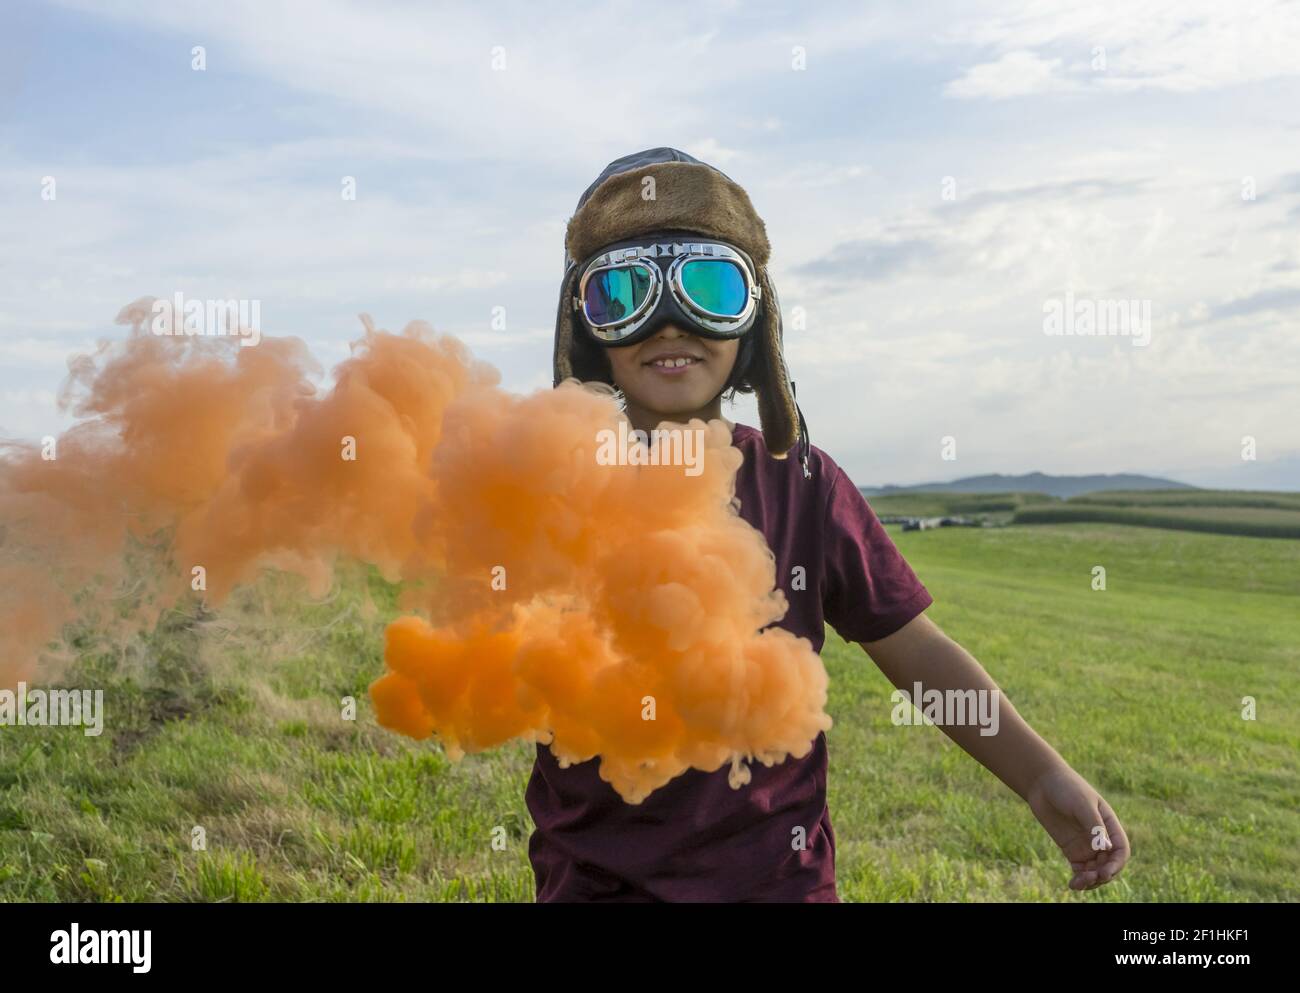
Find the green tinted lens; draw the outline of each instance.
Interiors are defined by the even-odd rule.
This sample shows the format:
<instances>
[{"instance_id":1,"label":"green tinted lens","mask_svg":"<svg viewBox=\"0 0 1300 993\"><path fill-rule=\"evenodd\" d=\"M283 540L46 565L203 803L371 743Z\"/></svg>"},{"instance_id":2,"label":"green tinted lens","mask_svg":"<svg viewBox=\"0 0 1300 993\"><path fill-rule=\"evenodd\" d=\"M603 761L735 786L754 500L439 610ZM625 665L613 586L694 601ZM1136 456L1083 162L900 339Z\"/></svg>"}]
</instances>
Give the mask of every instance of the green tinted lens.
<instances>
[{"instance_id":1,"label":"green tinted lens","mask_svg":"<svg viewBox=\"0 0 1300 993\"><path fill-rule=\"evenodd\" d=\"M614 323L630 317L643 303L651 287L651 275L642 265L627 265L604 270L593 275L587 282L585 297L585 310L589 321L597 326Z\"/></svg>"},{"instance_id":2,"label":"green tinted lens","mask_svg":"<svg viewBox=\"0 0 1300 993\"><path fill-rule=\"evenodd\" d=\"M731 317L739 316L744 310L748 295L743 272L736 263L728 260L701 259L686 261L681 268L680 278L682 287L689 299L702 309L711 313Z\"/></svg>"}]
</instances>

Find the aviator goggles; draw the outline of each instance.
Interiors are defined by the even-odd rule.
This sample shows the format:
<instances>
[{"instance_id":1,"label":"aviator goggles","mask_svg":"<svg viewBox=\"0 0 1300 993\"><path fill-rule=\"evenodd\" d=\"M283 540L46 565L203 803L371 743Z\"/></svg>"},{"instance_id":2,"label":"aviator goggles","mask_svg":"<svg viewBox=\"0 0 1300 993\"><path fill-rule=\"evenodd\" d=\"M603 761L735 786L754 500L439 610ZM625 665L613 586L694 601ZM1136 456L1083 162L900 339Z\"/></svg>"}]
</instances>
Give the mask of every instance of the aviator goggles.
<instances>
[{"instance_id":1,"label":"aviator goggles","mask_svg":"<svg viewBox=\"0 0 1300 993\"><path fill-rule=\"evenodd\" d=\"M645 339L657 328L670 321L684 322L683 327L706 337L725 339L741 337L754 326L762 293L751 262L741 250L720 242L675 240L608 249L585 265L572 304L591 337L605 345L629 345Z\"/></svg>"}]
</instances>

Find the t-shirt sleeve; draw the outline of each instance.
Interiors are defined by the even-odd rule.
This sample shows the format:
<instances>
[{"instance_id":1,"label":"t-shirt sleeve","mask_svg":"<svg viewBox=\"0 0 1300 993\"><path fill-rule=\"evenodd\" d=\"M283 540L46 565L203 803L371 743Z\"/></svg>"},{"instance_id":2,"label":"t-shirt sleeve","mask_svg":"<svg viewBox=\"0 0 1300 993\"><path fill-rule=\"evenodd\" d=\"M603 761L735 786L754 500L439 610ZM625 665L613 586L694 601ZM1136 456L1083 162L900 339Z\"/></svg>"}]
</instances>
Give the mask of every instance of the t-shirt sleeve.
<instances>
[{"instance_id":1,"label":"t-shirt sleeve","mask_svg":"<svg viewBox=\"0 0 1300 993\"><path fill-rule=\"evenodd\" d=\"M823 543L825 559L824 616L841 637L850 642L875 641L894 633L932 604L933 599L893 542L869 504L841 468L837 466L827 501Z\"/></svg>"}]
</instances>

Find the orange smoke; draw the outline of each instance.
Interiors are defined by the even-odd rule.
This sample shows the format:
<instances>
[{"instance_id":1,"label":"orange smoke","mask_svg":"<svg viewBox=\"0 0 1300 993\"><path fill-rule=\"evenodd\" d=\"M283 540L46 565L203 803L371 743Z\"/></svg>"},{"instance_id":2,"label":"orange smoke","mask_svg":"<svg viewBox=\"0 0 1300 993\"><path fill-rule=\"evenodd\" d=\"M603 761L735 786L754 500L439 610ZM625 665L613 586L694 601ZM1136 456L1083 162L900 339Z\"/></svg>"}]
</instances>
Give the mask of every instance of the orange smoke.
<instances>
[{"instance_id":1,"label":"orange smoke","mask_svg":"<svg viewBox=\"0 0 1300 993\"><path fill-rule=\"evenodd\" d=\"M808 642L770 625L786 611L771 552L731 504L740 458L723 423L693 421L705 444L696 475L677 465L609 465L596 458L602 428L617 431L623 416L609 392L572 383L523 397L501 390L495 369L474 360L460 343L414 322L399 336L368 328L326 393L309 381L319 370L299 340L264 337L255 348L241 348L230 338L156 337L147 332L148 298L126 307L117 320L133 326L130 338L75 361L62 399L81 419L53 448L11 444L0 460L0 614L11 652L0 662L0 684L27 677L64 622L95 614L133 574L137 556L151 557L158 575L141 624L194 587L214 604L267 567L297 572L324 593L340 557L374 563L389 580L432 581L425 615L398 618L386 631L386 671L370 688L379 723L414 738L437 736L453 759L517 738L548 743L562 764L601 757L601 776L633 804L690 767L712 771L730 762L733 787L748 781L748 759L771 764L806 753L825 728L826 673Z\"/></svg>"}]
</instances>

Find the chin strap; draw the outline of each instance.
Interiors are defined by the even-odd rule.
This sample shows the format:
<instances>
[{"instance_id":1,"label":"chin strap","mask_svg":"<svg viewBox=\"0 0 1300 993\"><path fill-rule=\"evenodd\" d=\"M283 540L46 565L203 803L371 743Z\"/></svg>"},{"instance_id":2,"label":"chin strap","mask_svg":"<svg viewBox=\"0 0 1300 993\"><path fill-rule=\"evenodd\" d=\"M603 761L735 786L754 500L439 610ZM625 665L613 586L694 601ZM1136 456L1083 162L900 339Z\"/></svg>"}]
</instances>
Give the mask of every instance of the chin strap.
<instances>
[{"instance_id":1,"label":"chin strap","mask_svg":"<svg viewBox=\"0 0 1300 993\"><path fill-rule=\"evenodd\" d=\"M795 404L799 422L799 456L804 478L811 479L812 475L810 468L810 457L811 445L809 440L807 423L802 411L796 400ZM791 379L791 396L797 398L797 386Z\"/></svg>"}]
</instances>

